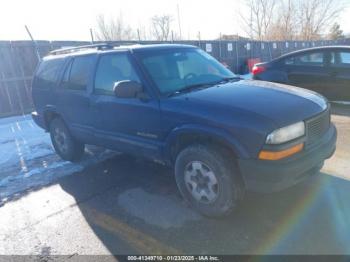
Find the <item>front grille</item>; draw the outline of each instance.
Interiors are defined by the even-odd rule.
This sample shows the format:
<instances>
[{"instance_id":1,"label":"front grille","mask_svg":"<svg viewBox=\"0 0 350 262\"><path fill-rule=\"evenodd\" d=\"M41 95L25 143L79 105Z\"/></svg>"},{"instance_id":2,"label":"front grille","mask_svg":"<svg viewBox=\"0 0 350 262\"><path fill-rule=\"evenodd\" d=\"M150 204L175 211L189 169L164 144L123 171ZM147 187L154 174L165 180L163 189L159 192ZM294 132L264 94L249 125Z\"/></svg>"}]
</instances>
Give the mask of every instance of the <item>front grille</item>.
<instances>
[{"instance_id":1,"label":"front grille","mask_svg":"<svg viewBox=\"0 0 350 262\"><path fill-rule=\"evenodd\" d=\"M307 140L306 145L310 145L316 142L321 139L321 138L326 132L329 128L330 124L330 111L328 107L325 111L315 117L312 118L306 121L306 130Z\"/></svg>"}]
</instances>

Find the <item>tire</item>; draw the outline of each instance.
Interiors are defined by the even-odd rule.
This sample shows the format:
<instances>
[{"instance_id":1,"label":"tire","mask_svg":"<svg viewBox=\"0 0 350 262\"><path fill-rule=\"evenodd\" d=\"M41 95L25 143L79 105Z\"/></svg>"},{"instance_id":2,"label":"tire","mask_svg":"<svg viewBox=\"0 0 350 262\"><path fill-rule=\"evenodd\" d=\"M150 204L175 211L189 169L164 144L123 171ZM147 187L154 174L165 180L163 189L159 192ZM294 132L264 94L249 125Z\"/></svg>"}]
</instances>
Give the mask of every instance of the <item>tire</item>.
<instances>
[{"instance_id":1,"label":"tire","mask_svg":"<svg viewBox=\"0 0 350 262\"><path fill-rule=\"evenodd\" d=\"M56 152L62 159L73 162L79 161L84 154L85 146L72 137L69 131L64 122L61 118L54 118L50 123L50 135L52 143Z\"/></svg>"},{"instance_id":2,"label":"tire","mask_svg":"<svg viewBox=\"0 0 350 262\"><path fill-rule=\"evenodd\" d=\"M202 214L209 217L221 217L229 215L235 208L240 200L243 198L244 188L239 172L236 166L233 162L230 153L225 150L214 146L193 145L186 148L179 153L176 159L175 166L175 176L177 185L182 196L187 201L198 211Z\"/></svg>"}]
</instances>

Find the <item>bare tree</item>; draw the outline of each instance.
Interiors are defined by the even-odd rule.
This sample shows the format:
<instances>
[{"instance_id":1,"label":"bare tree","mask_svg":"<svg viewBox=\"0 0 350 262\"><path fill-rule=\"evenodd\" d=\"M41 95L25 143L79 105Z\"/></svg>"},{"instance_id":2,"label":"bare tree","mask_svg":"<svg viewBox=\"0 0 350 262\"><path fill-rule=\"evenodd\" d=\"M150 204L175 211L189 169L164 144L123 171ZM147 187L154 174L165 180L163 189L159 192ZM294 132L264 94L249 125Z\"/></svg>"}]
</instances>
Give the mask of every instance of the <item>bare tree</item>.
<instances>
[{"instance_id":1,"label":"bare tree","mask_svg":"<svg viewBox=\"0 0 350 262\"><path fill-rule=\"evenodd\" d=\"M346 38L345 37L343 33L343 30L340 29L340 25L338 23L334 23L332 27L331 26L330 31L328 37L330 40L334 40Z\"/></svg>"},{"instance_id":2,"label":"bare tree","mask_svg":"<svg viewBox=\"0 0 350 262\"><path fill-rule=\"evenodd\" d=\"M139 24L138 27L137 31L138 33L138 40L149 40L151 37L149 33L149 25L141 24Z\"/></svg>"},{"instance_id":3,"label":"bare tree","mask_svg":"<svg viewBox=\"0 0 350 262\"><path fill-rule=\"evenodd\" d=\"M334 23L345 6L344 0L244 0L248 10L245 14L240 16L244 23L245 32L253 39L264 40L292 40L296 39L305 40L313 40L320 39L322 34L327 31L330 27Z\"/></svg>"},{"instance_id":4,"label":"bare tree","mask_svg":"<svg viewBox=\"0 0 350 262\"><path fill-rule=\"evenodd\" d=\"M250 12L246 14L238 13L243 22L243 27L246 32L252 39L265 40L267 34L273 21L273 17L276 6L277 0L245 0L245 4L249 11Z\"/></svg>"},{"instance_id":5,"label":"bare tree","mask_svg":"<svg viewBox=\"0 0 350 262\"><path fill-rule=\"evenodd\" d=\"M298 22L296 14L297 6L296 8L295 0L284 0L279 3L276 13L275 18L272 25L269 29L266 38L269 40L293 40L296 38L297 32L296 30L298 26Z\"/></svg>"},{"instance_id":6,"label":"bare tree","mask_svg":"<svg viewBox=\"0 0 350 262\"><path fill-rule=\"evenodd\" d=\"M162 15L160 16L156 15L151 18L152 26L152 32L156 39L156 40L161 41L166 41L168 40L170 35L170 31L171 23L173 20L172 16L168 15Z\"/></svg>"},{"instance_id":7,"label":"bare tree","mask_svg":"<svg viewBox=\"0 0 350 262\"><path fill-rule=\"evenodd\" d=\"M299 0L299 7L298 13L300 25L300 38L303 40L312 40L319 39L321 34L327 30L335 21L338 17L341 12L344 8L344 2L340 0L309 0L307 1Z\"/></svg>"},{"instance_id":8,"label":"bare tree","mask_svg":"<svg viewBox=\"0 0 350 262\"><path fill-rule=\"evenodd\" d=\"M106 19L104 15L102 14L101 14L97 16L96 23L97 21L96 35L97 39L101 41L114 41L127 40L131 40L135 38L134 33L131 27L125 24L123 18L122 14L115 18L112 18Z\"/></svg>"}]
</instances>

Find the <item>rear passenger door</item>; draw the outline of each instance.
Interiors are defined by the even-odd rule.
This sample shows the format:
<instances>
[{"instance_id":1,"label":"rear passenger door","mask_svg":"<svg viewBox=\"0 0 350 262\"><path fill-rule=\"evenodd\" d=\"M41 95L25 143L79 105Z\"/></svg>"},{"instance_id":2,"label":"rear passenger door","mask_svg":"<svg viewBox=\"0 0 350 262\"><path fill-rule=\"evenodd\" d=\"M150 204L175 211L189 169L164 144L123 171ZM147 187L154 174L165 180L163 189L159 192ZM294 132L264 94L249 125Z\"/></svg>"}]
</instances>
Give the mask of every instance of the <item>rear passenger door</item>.
<instances>
[{"instance_id":1,"label":"rear passenger door","mask_svg":"<svg viewBox=\"0 0 350 262\"><path fill-rule=\"evenodd\" d=\"M339 51L333 52L334 58L330 66L331 68L332 84L331 95L330 99L337 101L350 101L350 51L345 50L343 51Z\"/></svg>"},{"instance_id":2,"label":"rear passenger door","mask_svg":"<svg viewBox=\"0 0 350 262\"><path fill-rule=\"evenodd\" d=\"M147 157L156 158L159 154L160 112L158 99L152 97L146 84L142 80L133 60L128 52L121 52L107 53L101 55L97 64L95 75L94 87L94 91L91 102L91 109L93 112L95 133L98 143L102 142L104 146L125 152L137 153ZM148 99L132 98L119 98L114 94L113 89L115 82L129 80L136 81L142 84Z\"/></svg>"},{"instance_id":3,"label":"rear passenger door","mask_svg":"<svg viewBox=\"0 0 350 262\"><path fill-rule=\"evenodd\" d=\"M291 57L286 58L284 62L288 78L288 83L296 86L301 87L315 91L327 96L329 87L331 83L330 78L330 74L328 64L329 56L328 58L327 52L319 51L315 51L313 52L309 52Z\"/></svg>"},{"instance_id":4,"label":"rear passenger door","mask_svg":"<svg viewBox=\"0 0 350 262\"><path fill-rule=\"evenodd\" d=\"M92 89L93 71L96 55L83 55L81 56L77 56L71 59L66 66L61 82L57 90L57 107L74 136L86 143L90 142L92 135L92 120L90 112L90 94Z\"/></svg>"}]
</instances>

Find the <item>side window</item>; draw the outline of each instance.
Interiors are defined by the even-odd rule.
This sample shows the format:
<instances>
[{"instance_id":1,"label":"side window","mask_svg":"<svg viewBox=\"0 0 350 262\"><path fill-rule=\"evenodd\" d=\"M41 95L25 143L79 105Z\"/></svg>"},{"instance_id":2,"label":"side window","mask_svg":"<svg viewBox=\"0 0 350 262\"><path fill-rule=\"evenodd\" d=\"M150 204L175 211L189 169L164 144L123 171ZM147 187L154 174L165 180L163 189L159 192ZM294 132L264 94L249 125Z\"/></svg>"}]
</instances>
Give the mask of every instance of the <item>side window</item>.
<instances>
[{"instance_id":1,"label":"side window","mask_svg":"<svg viewBox=\"0 0 350 262\"><path fill-rule=\"evenodd\" d=\"M63 78L63 85L67 88L77 90L86 90L90 76L91 75L94 62L94 57L90 55L91 56L85 56L75 57L73 61L66 69L66 71ZM68 83L65 84L65 81L67 81L68 77L69 74L69 78Z\"/></svg>"},{"instance_id":2,"label":"side window","mask_svg":"<svg viewBox=\"0 0 350 262\"><path fill-rule=\"evenodd\" d=\"M287 65L304 66L310 66L323 67L324 65L324 53L320 52L313 52L315 53L310 53L293 57L288 58L285 60L285 64Z\"/></svg>"},{"instance_id":3,"label":"side window","mask_svg":"<svg viewBox=\"0 0 350 262\"><path fill-rule=\"evenodd\" d=\"M337 67L344 68L350 68L350 52L340 52L336 53L336 60L335 64Z\"/></svg>"},{"instance_id":4,"label":"side window","mask_svg":"<svg viewBox=\"0 0 350 262\"><path fill-rule=\"evenodd\" d=\"M70 73L72 64L72 62L71 60L67 66L66 66L62 80L60 86L63 88L68 88L69 82Z\"/></svg>"},{"instance_id":5,"label":"side window","mask_svg":"<svg viewBox=\"0 0 350 262\"><path fill-rule=\"evenodd\" d=\"M109 95L113 95L113 89L115 82L126 80L130 80L140 82L140 81L126 53L122 53L118 54L110 54L101 56L101 57L98 63L95 79L95 93Z\"/></svg>"},{"instance_id":6,"label":"side window","mask_svg":"<svg viewBox=\"0 0 350 262\"><path fill-rule=\"evenodd\" d=\"M295 64L294 57L290 57L290 58L285 59L284 63L285 61L285 65L294 65Z\"/></svg>"},{"instance_id":7,"label":"side window","mask_svg":"<svg viewBox=\"0 0 350 262\"><path fill-rule=\"evenodd\" d=\"M51 59L53 60L44 61L41 63L36 73L34 86L40 88L50 88L54 87L55 84L58 79L58 74L63 64L64 60L62 59Z\"/></svg>"}]
</instances>

